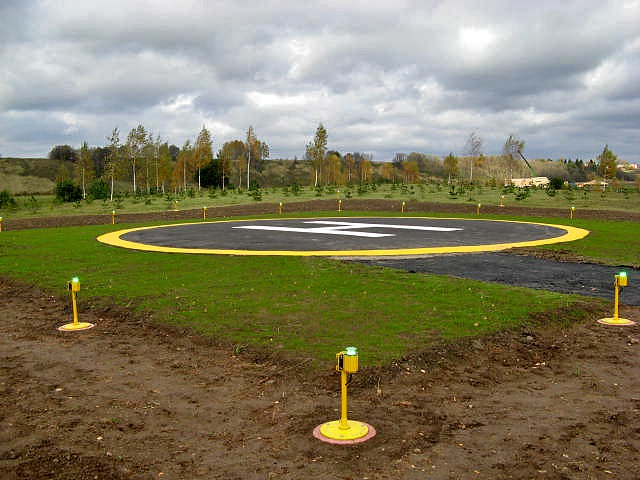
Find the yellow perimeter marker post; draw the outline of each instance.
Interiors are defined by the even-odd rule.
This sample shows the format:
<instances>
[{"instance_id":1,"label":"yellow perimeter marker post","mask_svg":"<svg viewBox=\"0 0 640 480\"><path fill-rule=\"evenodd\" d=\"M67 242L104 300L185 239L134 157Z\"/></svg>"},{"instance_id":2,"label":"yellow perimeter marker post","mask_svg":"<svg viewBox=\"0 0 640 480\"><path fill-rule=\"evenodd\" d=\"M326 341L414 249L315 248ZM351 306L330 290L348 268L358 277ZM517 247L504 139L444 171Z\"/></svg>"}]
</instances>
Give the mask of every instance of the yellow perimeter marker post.
<instances>
[{"instance_id":1,"label":"yellow perimeter marker post","mask_svg":"<svg viewBox=\"0 0 640 480\"><path fill-rule=\"evenodd\" d=\"M601 319L598 322L605 325L622 326L636 325L636 322L619 317L619 292L622 287L626 287L628 284L627 273L623 271L615 275L614 280L614 316Z\"/></svg>"},{"instance_id":2,"label":"yellow perimeter marker post","mask_svg":"<svg viewBox=\"0 0 640 480\"><path fill-rule=\"evenodd\" d=\"M72 297L73 319L73 323L69 323L58 327L58 330L63 331L77 331L86 330L91 328L96 325L86 322L79 322L78 320L77 301L76 296L80 289L80 283L78 278L74 277L71 282L68 282L68 288L71 292Z\"/></svg>"},{"instance_id":3,"label":"yellow perimeter marker post","mask_svg":"<svg viewBox=\"0 0 640 480\"><path fill-rule=\"evenodd\" d=\"M376 433L375 429L370 425L364 422L348 420L347 415L347 390L348 378L354 373L358 372L358 355L356 347L346 347L346 349L336 354L336 371L340 372L341 376L341 419L327 422L316 427L313 432L313 436L326 443L339 444L351 444L363 442L373 437Z\"/></svg>"},{"instance_id":4,"label":"yellow perimeter marker post","mask_svg":"<svg viewBox=\"0 0 640 480\"><path fill-rule=\"evenodd\" d=\"M334 257L363 256L388 256L486 252L497 251L520 247L531 247L573 241L586 237L591 232L580 228L562 225L506 220L489 220L493 222L500 222L539 225L554 227L565 231L566 233L557 237L519 242L477 245L431 247L384 249L342 250L255 250L188 248L152 245L123 239L124 235L131 232L150 229L172 227L190 224L172 224L159 226L141 227L107 233L97 237L98 241L105 244L136 250L169 253L198 254L234 255L243 256L330 256ZM227 220L213 223L234 222L244 222L248 220ZM451 218L451 220L480 221L477 219L471 219ZM260 219L259 221L269 221L278 219ZM430 217L414 217L418 219L425 219Z\"/></svg>"}]
</instances>

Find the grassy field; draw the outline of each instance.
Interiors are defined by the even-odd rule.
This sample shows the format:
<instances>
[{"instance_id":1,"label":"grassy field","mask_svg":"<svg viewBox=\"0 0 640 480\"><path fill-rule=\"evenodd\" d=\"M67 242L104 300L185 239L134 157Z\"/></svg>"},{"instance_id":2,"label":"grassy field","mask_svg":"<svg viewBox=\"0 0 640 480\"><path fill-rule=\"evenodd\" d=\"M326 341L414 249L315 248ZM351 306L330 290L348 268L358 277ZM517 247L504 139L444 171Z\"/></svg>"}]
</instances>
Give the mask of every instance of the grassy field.
<instances>
[{"instance_id":1,"label":"grassy field","mask_svg":"<svg viewBox=\"0 0 640 480\"><path fill-rule=\"evenodd\" d=\"M314 199L341 199L347 211L349 199L393 199L407 202L407 210L411 210L411 202L420 201L466 204L472 209L479 203L483 205L498 205L502 202L507 206L562 208L576 207L578 214L580 209L640 211L640 193L631 186L619 192L609 191L605 193L578 189L557 191L554 196L549 196L545 190L532 189L525 198L517 199L523 192L505 192L500 187L480 187L464 190L455 189L452 196L450 187L434 185L387 185L349 188L324 188L318 191L310 187L304 187L296 195L287 187L260 190L261 202L280 203L288 203ZM18 208L0 210L0 214L6 218L12 218L90 214L110 214L112 210L125 213L138 213L175 209L189 209L249 203L257 201L245 192L228 191L223 194L220 190L210 191L203 190L190 196L184 195L124 196L113 202L98 200L64 204L56 203L52 195L26 196L16 197Z\"/></svg>"},{"instance_id":2,"label":"grassy field","mask_svg":"<svg viewBox=\"0 0 640 480\"><path fill-rule=\"evenodd\" d=\"M2 274L43 288L61 297L66 296L65 284L73 275L81 278L80 307L116 305L151 314L155 321L194 328L237 350L268 350L301 356L319 361L331 360L336 351L350 343L360 347L365 365L384 365L409 353L426 349L436 341L483 335L522 325L534 315L541 315L562 308L571 312L562 316L564 322L584 318L583 304L603 304L601 300L430 275L419 275L380 268L341 263L330 259L287 257L244 257L168 254L132 251L98 244L95 237L116 227L106 225L3 232L0 237L0 270ZM638 264L640 226L632 223L576 220L573 225L590 229L593 233L583 241L547 247L567 250L614 264ZM555 224L564 222L557 218L544 220ZM610 241L614 233L618 242Z\"/></svg>"}]
</instances>

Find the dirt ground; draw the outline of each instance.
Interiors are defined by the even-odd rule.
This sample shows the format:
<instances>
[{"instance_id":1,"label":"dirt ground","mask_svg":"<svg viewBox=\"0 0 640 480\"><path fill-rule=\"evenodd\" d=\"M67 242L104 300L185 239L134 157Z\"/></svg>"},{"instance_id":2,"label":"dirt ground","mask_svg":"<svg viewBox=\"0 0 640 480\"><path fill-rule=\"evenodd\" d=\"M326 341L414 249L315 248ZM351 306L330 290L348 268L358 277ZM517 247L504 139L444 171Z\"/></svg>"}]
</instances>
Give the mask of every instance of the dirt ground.
<instances>
[{"instance_id":1,"label":"dirt ground","mask_svg":"<svg viewBox=\"0 0 640 480\"><path fill-rule=\"evenodd\" d=\"M71 320L68 301L0 277L3 319L0 325L0 479L338 479L637 479L640 462L640 327L605 327L595 321L608 312L594 312L590 322L562 328L540 319L527 329L431 350L384 369L362 369L350 390L350 417L373 424L379 434L364 444L345 447L325 444L311 436L314 426L339 417L339 378L328 364L325 371L307 371L305 359L258 359L236 354L194 334L153 324L122 311L101 312L81 309L81 320L96 323L95 329L65 334L55 328ZM621 316L640 322L639 307L622 307Z\"/></svg>"}]
</instances>

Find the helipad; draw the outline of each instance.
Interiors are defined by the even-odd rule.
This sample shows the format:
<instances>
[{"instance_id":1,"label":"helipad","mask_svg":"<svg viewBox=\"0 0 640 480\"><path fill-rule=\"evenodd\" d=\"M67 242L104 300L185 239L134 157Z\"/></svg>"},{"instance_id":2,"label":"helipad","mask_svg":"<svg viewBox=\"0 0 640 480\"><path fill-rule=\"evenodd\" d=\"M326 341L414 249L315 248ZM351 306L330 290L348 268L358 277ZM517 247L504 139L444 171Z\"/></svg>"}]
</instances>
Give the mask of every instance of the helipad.
<instances>
[{"instance_id":1,"label":"helipad","mask_svg":"<svg viewBox=\"0 0 640 480\"><path fill-rule=\"evenodd\" d=\"M588 235L589 231L569 226L526 222L474 219L452 219L417 217L341 217L337 218L321 218L238 220L180 224L127 229L109 233L98 237L98 242L138 250L175 253L222 254L237 255L334 256L375 256L410 255L494 251L516 247L535 246L577 240Z\"/></svg>"}]
</instances>

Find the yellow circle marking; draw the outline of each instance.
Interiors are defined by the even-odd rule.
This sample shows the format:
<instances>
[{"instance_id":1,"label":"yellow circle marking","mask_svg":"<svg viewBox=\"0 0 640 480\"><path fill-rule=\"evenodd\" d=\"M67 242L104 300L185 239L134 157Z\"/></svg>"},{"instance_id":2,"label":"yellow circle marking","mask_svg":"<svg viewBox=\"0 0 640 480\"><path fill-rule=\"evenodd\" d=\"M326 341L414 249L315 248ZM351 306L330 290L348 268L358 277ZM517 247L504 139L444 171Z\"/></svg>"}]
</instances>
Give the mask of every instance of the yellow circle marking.
<instances>
[{"instance_id":1,"label":"yellow circle marking","mask_svg":"<svg viewBox=\"0 0 640 480\"><path fill-rule=\"evenodd\" d=\"M160 228L164 228L192 224L186 223L134 228L107 233L97 237L98 241L105 244L136 250L170 253L231 255L254 256L387 256L482 252L497 251L519 247L531 247L579 240L587 236L590 232L584 229L569 226L534 222L503 220L490 220L455 218L411 217L418 219L481 221L527 224L554 227L565 231L565 235L544 239L520 242L479 245L432 247L416 248L385 249L353 250L255 250L183 248L151 245L122 239L123 235L132 232ZM207 223L248 222L250 219L207 222L200 222L197 224ZM406 217L346 217L350 218L401 218L406 219ZM259 219L258 221L279 220L283 219ZM290 218L289 220L301 220L309 218Z\"/></svg>"}]
</instances>

